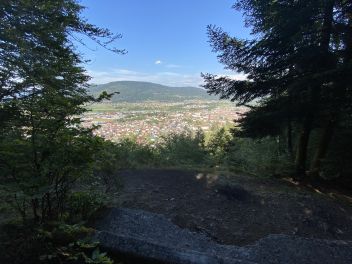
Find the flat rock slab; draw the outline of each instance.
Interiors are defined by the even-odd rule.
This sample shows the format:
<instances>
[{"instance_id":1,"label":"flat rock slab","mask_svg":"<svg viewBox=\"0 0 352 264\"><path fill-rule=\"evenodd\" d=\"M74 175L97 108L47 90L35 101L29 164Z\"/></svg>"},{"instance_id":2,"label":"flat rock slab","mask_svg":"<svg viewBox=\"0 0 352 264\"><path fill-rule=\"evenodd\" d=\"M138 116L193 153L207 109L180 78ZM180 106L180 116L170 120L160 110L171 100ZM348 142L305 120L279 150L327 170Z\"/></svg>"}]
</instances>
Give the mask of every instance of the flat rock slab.
<instances>
[{"instance_id":1,"label":"flat rock slab","mask_svg":"<svg viewBox=\"0 0 352 264\"><path fill-rule=\"evenodd\" d=\"M163 215L178 226L192 231L205 233L219 244L223 244L243 246L253 244L259 240L271 234L282 234L319 239L336 240L352 240L352 203L343 203L335 199L331 199L330 195L313 193L302 188L277 179L259 178L245 175L209 173L187 170L143 169L120 171L117 175L124 185L112 207L121 207L147 211Z\"/></svg>"},{"instance_id":2,"label":"flat rock slab","mask_svg":"<svg viewBox=\"0 0 352 264\"><path fill-rule=\"evenodd\" d=\"M303 238L294 236L282 235L271 235L259 240L255 244L243 247L218 244L204 234L192 232L187 229L183 229L174 224L164 216L140 210L135 210L123 208L112 208L97 224L97 238L103 247L114 252L120 252L168 263L203 264L213 263L230 264L276 263L325 264L331 263L348 264L352 263L352 241L335 241Z\"/></svg>"}]
</instances>

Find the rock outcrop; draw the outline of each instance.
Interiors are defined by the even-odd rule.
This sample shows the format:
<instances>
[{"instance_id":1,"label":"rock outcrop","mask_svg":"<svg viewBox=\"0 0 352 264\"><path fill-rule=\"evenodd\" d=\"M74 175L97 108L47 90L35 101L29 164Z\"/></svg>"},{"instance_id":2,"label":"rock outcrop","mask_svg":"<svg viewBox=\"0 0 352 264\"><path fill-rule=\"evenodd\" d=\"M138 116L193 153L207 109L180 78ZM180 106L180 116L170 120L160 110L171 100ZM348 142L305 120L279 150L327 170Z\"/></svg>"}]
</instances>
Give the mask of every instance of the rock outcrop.
<instances>
[{"instance_id":1,"label":"rock outcrop","mask_svg":"<svg viewBox=\"0 0 352 264\"><path fill-rule=\"evenodd\" d=\"M296 263L305 264L332 264L336 263L343 264L352 264L352 241L335 241L312 239L283 235L270 235L258 241L252 245L243 247L218 244L203 234L192 232L186 229L182 229L174 224L164 216L144 211L120 208L112 208L97 225L96 237L103 247L114 252L120 252L168 263L183 264L255 264L264 264L281 263L292 264Z\"/></svg>"}]
</instances>

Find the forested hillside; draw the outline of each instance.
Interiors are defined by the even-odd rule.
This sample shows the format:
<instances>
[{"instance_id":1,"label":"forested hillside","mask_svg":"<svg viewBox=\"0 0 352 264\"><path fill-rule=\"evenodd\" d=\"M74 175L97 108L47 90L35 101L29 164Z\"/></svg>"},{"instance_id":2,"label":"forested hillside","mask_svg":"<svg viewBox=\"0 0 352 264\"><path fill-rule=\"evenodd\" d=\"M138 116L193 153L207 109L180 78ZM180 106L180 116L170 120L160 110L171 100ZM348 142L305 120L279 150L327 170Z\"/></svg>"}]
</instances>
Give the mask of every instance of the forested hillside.
<instances>
[{"instance_id":1,"label":"forested hillside","mask_svg":"<svg viewBox=\"0 0 352 264\"><path fill-rule=\"evenodd\" d=\"M94 85L90 86L89 91L96 96L100 94L101 92L106 91L110 93L116 92L120 93L113 96L111 100L113 102L142 102L146 101L175 102L189 100L215 100L219 97L207 94L206 90L202 88L190 87L171 87L153 83L146 82L126 81L119 81L100 85Z\"/></svg>"}]
</instances>

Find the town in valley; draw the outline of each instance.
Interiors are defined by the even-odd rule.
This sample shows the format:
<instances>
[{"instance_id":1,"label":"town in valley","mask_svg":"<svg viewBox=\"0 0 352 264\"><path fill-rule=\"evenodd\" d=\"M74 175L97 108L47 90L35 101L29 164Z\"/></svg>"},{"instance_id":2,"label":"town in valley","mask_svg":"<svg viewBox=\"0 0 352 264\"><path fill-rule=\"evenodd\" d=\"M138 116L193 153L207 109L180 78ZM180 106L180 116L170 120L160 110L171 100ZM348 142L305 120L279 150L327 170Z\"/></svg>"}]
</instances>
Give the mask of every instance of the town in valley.
<instances>
[{"instance_id":1,"label":"town in valley","mask_svg":"<svg viewBox=\"0 0 352 264\"><path fill-rule=\"evenodd\" d=\"M110 140L117 142L122 139L130 137L134 138L139 143L150 143L157 142L164 136L171 134L178 134L186 131L195 133L196 131L201 130L205 133L216 130L221 127L230 127L234 125L233 121L238 119L245 111L245 107L237 107L234 103L226 101L204 100L188 100L190 101L172 102L161 102L153 101L130 103L131 102L108 103L96 104L91 106L91 111L85 114L83 126L99 125L99 128L95 130L96 134Z\"/></svg>"}]
</instances>

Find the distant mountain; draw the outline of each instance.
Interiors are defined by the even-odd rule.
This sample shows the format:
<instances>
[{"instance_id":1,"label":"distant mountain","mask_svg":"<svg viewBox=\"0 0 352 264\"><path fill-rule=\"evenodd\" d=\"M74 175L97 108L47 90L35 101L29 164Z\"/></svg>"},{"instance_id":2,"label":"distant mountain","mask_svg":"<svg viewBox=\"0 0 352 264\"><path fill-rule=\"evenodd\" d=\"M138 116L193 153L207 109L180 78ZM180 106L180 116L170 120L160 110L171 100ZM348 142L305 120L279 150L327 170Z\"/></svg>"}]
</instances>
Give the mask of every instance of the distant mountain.
<instances>
[{"instance_id":1,"label":"distant mountain","mask_svg":"<svg viewBox=\"0 0 352 264\"><path fill-rule=\"evenodd\" d=\"M113 92L118 92L121 94L114 95L111 102L132 102L155 101L170 102L190 100L214 100L218 97L208 95L204 89L193 87L171 87L153 83L146 82L128 81L118 81L116 82L111 82L106 84L98 85L92 85L89 89L91 94L95 95L99 95L102 91Z\"/></svg>"}]
</instances>

